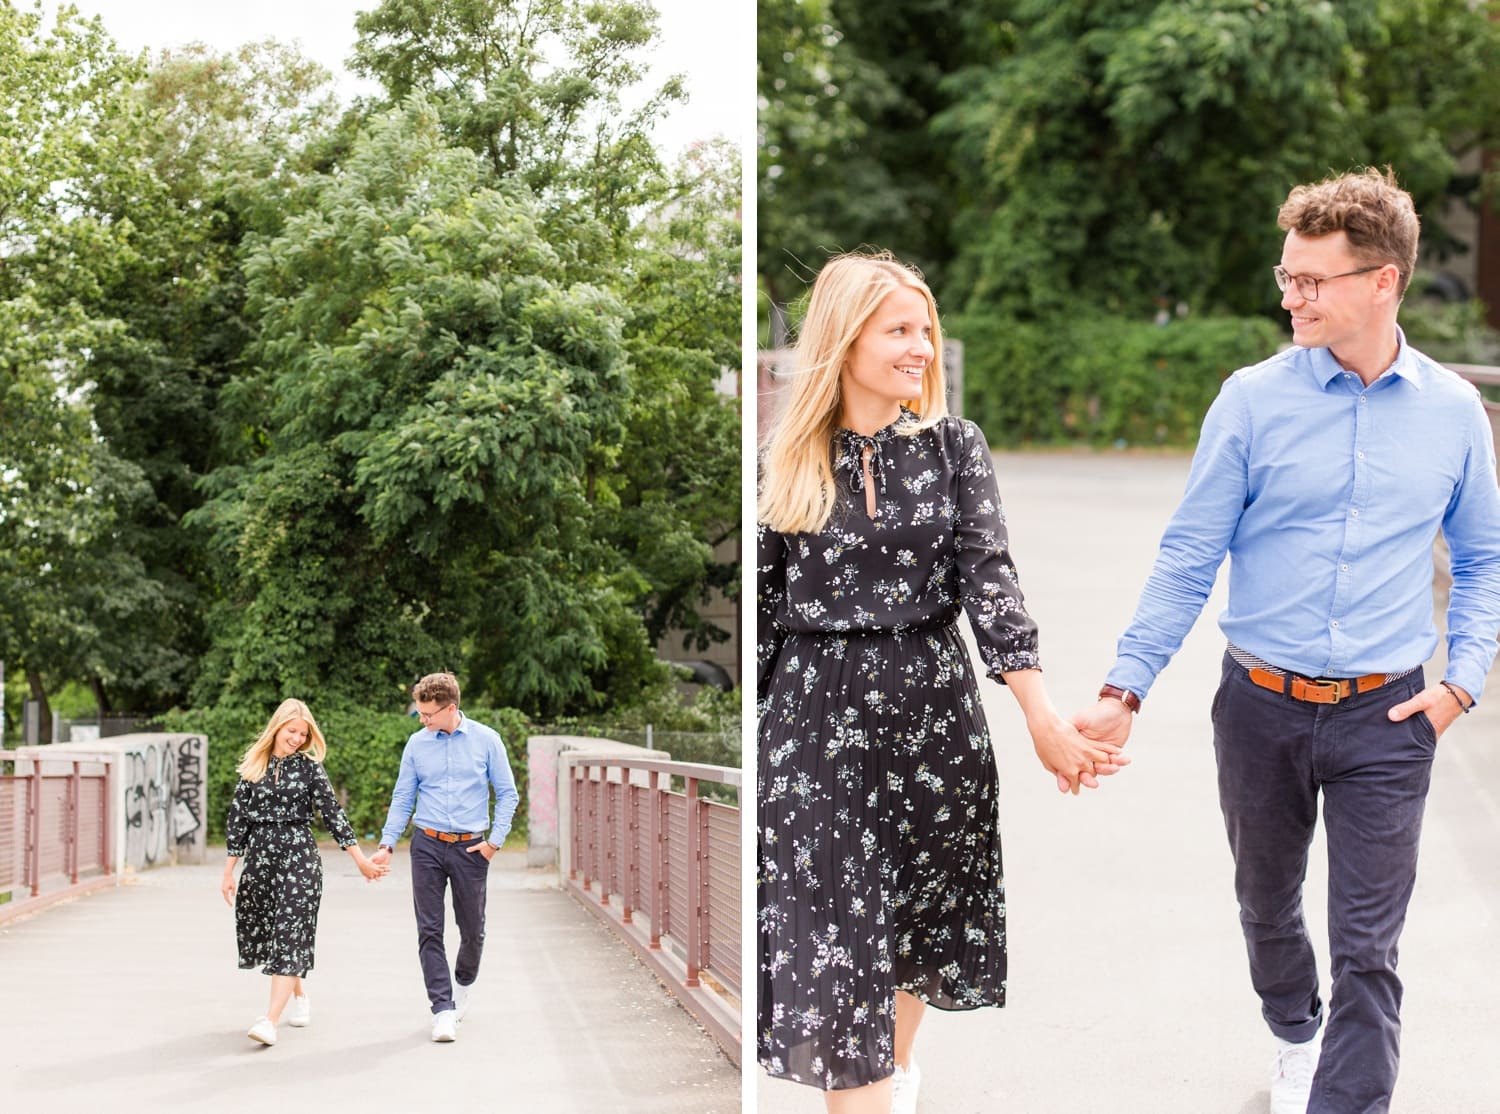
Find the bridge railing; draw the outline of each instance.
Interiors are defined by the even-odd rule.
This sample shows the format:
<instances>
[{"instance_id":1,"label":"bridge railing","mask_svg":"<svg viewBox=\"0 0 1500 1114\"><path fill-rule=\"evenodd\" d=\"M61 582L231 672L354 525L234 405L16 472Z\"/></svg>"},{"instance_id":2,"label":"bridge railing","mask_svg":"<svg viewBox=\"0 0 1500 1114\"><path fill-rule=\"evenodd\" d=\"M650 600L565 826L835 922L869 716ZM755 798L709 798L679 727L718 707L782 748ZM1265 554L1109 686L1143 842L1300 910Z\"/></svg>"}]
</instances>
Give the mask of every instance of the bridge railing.
<instances>
[{"instance_id":1,"label":"bridge railing","mask_svg":"<svg viewBox=\"0 0 1500 1114\"><path fill-rule=\"evenodd\" d=\"M709 784L739 789L743 775L733 768L609 754L572 753L564 757L570 768L571 820L564 882L597 914L615 929L715 1038L732 1061L739 1064L742 991L741 953L740 808L703 795Z\"/></svg>"},{"instance_id":2,"label":"bridge railing","mask_svg":"<svg viewBox=\"0 0 1500 1114\"><path fill-rule=\"evenodd\" d=\"M0 922L36 910L56 900L113 882L112 814L110 805L115 795L111 762L104 756L31 759L17 764L8 752L0 751Z\"/></svg>"}]
</instances>

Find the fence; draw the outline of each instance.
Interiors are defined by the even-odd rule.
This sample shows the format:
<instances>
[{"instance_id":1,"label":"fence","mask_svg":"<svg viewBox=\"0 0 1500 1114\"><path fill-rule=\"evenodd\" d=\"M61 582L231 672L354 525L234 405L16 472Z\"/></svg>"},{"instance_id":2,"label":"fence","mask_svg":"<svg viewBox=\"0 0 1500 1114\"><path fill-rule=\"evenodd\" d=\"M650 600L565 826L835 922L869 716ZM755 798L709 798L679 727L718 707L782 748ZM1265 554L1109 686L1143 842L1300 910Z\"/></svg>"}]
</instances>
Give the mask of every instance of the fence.
<instances>
[{"instance_id":1,"label":"fence","mask_svg":"<svg viewBox=\"0 0 1500 1114\"><path fill-rule=\"evenodd\" d=\"M114 794L110 762L105 759L45 759L25 763L26 769L0 775L0 922L58 900L112 882L111 804Z\"/></svg>"},{"instance_id":2,"label":"fence","mask_svg":"<svg viewBox=\"0 0 1500 1114\"><path fill-rule=\"evenodd\" d=\"M740 817L739 806L706 799L700 792L701 782L739 789L741 771L724 767L627 756L575 753L565 756L570 769L571 818L566 883L582 901L615 929L715 1038L733 1062L740 1063L741 958ZM675 777L684 782L682 793L670 788Z\"/></svg>"}]
</instances>

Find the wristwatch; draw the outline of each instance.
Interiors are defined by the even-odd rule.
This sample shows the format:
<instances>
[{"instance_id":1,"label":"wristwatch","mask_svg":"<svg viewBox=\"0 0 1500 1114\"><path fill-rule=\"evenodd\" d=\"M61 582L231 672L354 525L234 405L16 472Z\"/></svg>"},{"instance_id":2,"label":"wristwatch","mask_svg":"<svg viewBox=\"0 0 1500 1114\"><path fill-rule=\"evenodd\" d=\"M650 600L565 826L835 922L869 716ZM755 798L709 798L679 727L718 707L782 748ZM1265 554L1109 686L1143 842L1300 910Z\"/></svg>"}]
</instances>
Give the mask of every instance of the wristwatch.
<instances>
[{"instance_id":1,"label":"wristwatch","mask_svg":"<svg viewBox=\"0 0 1500 1114\"><path fill-rule=\"evenodd\" d=\"M489 839L485 839L484 842L490 846L494 852L497 852L502 848Z\"/></svg>"},{"instance_id":2,"label":"wristwatch","mask_svg":"<svg viewBox=\"0 0 1500 1114\"><path fill-rule=\"evenodd\" d=\"M1111 685L1105 684L1100 689L1098 695L1099 699L1110 698L1119 699L1132 713L1139 713L1141 706L1141 700L1134 692Z\"/></svg>"}]
</instances>

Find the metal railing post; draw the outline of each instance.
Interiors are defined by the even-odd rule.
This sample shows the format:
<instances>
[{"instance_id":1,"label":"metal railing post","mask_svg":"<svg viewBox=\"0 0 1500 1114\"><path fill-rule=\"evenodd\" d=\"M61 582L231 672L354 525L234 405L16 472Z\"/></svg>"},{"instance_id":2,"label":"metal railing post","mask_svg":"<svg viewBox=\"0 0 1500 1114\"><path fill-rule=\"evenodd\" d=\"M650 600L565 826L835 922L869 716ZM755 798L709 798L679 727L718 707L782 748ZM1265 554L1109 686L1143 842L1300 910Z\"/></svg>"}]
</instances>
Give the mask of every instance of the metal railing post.
<instances>
[{"instance_id":1,"label":"metal railing post","mask_svg":"<svg viewBox=\"0 0 1500 1114\"><path fill-rule=\"evenodd\" d=\"M648 851L652 858L652 874L651 881L653 896L650 914L649 948L658 951L661 946L660 940L663 930L665 890L664 879L665 853L662 838L662 810L664 797L659 788L660 773L652 769L649 774L647 809L648 813Z\"/></svg>"},{"instance_id":2,"label":"metal railing post","mask_svg":"<svg viewBox=\"0 0 1500 1114\"><path fill-rule=\"evenodd\" d=\"M600 872L600 903L608 905L612 885L616 877L615 872L618 868L618 859L615 846L616 822L616 795L609 780L609 767L607 763L600 766L600 790L603 804L599 834L602 857Z\"/></svg>"},{"instance_id":3,"label":"metal railing post","mask_svg":"<svg viewBox=\"0 0 1500 1114\"><path fill-rule=\"evenodd\" d=\"M704 872L702 860L703 848L698 820L698 778L687 776L686 781L686 837L685 862L687 870L687 899L693 906L689 912L686 945L687 974L684 986L691 988L699 986L699 975L701 940L702 900L700 889Z\"/></svg>"},{"instance_id":4,"label":"metal railing post","mask_svg":"<svg viewBox=\"0 0 1500 1114\"><path fill-rule=\"evenodd\" d=\"M70 879L70 884L76 885L78 881L78 872L80 819L81 763L75 760L72 764L72 773L69 779L66 806L68 816L64 826L64 864Z\"/></svg>"},{"instance_id":5,"label":"metal railing post","mask_svg":"<svg viewBox=\"0 0 1500 1114\"><path fill-rule=\"evenodd\" d=\"M624 875L622 879L622 923L629 924L633 922L633 910L639 900L639 788L630 781L628 775L624 785L626 818L626 827L624 845Z\"/></svg>"},{"instance_id":6,"label":"metal railing post","mask_svg":"<svg viewBox=\"0 0 1500 1114\"><path fill-rule=\"evenodd\" d=\"M26 833L27 837L26 858L30 887L30 896L35 897L39 895L41 821L40 817L41 805L41 787L42 777L40 761L34 761L31 775L28 780Z\"/></svg>"},{"instance_id":7,"label":"metal railing post","mask_svg":"<svg viewBox=\"0 0 1500 1114\"><path fill-rule=\"evenodd\" d=\"M569 880L577 880L582 852L582 843L581 826L583 818L583 802L579 776L579 766L573 765L570 769L569 793L571 820L569 839L570 849Z\"/></svg>"}]
</instances>

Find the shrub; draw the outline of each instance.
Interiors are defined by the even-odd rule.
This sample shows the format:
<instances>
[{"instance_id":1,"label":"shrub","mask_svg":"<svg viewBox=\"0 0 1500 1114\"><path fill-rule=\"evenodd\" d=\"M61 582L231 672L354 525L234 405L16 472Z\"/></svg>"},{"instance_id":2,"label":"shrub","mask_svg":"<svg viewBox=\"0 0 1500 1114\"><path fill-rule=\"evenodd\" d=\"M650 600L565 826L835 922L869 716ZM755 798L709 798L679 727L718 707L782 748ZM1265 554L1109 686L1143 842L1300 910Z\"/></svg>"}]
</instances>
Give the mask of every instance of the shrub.
<instances>
[{"instance_id":1,"label":"shrub","mask_svg":"<svg viewBox=\"0 0 1500 1114\"><path fill-rule=\"evenodd\" d=\"M950 332L965 342L965 415L977 421L994 447L1036 443L1126 443L1136 445L1182 445L1194 442L1201 420L1225 378L1237 369L1271 356L1286 339L1270 321L1255 317L1177 318L1163 324L1083 313L1062 324L1013 321L993 314L956 315Z\"/></svg>"}]
</instances>

